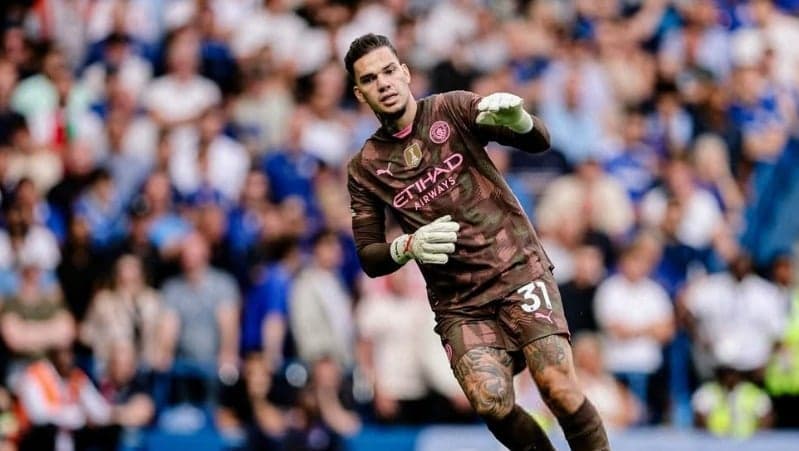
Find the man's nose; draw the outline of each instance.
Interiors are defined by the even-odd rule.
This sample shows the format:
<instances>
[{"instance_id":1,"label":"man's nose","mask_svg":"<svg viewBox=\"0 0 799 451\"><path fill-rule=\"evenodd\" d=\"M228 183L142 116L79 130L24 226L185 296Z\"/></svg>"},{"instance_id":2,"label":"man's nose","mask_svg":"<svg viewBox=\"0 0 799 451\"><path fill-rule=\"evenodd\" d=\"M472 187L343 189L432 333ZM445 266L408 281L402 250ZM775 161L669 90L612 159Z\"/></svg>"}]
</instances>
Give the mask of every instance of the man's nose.
<instances>
[{"instance_id":1,"label":"man's nose","mask_svg":"<svg viewBox=\"0 0 799 451\"><path fill-rule=\"evenodd\" d=\"M377 80L377 85L379 90L382 91L389 87L390 85L388 82L387 78L381 74L382 75L378 75Z\"/></svg>"}]
</instances>

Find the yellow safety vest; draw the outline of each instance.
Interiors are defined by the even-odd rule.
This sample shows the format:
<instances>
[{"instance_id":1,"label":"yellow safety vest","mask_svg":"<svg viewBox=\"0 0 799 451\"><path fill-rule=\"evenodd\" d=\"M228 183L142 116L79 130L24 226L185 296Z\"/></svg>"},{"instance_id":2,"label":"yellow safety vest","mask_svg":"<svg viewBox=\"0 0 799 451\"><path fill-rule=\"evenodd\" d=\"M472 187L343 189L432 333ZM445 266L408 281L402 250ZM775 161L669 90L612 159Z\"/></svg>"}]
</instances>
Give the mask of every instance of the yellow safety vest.
<instances>
[{"instance_id":1,"label":"yellow safety vest","mask_svg":"<svg viewBox=\"0 0 799 451\"><path fill-rule=\"evenodd\" d=\"M784 345L782 349L775 353L766 369L765 378L765 385L769 393L774 396L791 395L799 395L799 290L797 290L792 299L788 322L782 341Z\"/></svg>"},{"instance_id":2,"label":"yellow safety vest","mask_svg":"<svg viewBox=\"0 0 799 451\"><path fill-rule=\"evenodd\" d=\"M707 418L707 429L715 435L739 438L745 438L751 436L757 431L759 422L759 415L757 411L757 406L761 398L768 395L759 388L750 382L743 382L736 386L732 391L728 392L717 382L708 382L705 387L710 389L715 399L714 405Z\"/></svg>"}]
</instances>

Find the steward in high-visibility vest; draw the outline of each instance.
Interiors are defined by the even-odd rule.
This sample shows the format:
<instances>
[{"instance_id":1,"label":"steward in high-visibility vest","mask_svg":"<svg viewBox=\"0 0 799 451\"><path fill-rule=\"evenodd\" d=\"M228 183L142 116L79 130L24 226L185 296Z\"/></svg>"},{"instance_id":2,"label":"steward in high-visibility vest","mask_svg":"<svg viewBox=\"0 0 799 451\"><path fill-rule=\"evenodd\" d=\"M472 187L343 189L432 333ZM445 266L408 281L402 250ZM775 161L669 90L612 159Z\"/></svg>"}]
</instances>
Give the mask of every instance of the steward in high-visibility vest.
<instances>
[{"instance_id":1,"label":"steward in high-visibility vest","mask_svg":"<svg viewBox=\"0 0 799 451\"><path fill-rule=\"evenodd\" d=\"M792 298L788 321L779 349L774 354L766 370L765 379L765 385L769 393L774 396L793 395L799 395L799 290L796 290Z\"/></svg>"},{"instance_id":2,"label":"steward in high-visibility vest","mask_svg":"<svg viewBox=\"0 0 799 451\"><path fill-rule=\"evenodd\" d=\"M100 426L108 424L111 419L111 407L97 390L86 374L74 366L73 356L70 345L48 351L48 358L39 360L29 365L18 380L15 389L19 401L18 410L22 431L19 450L58 449L74 449L73 433L89 426Z\"/></svg>"},{"instance_id":3,"label":"steward in high-visibility vest","mask_svg":"<svg viewBox=\"0 0 799 451\"><path fill-rule=\"evenodd\" d=\"M773 399L776 418L776 426L782 428L794 428L799 427L799 419L796 414L799 404L799 288L794 293L792 298L786 327L783 336L766 369L764 381L766 389Z\"/></svg>"},{"instance_id":4,"label":"steward in high-visibility vest","mask_svg":"<svg viewBox=\"0 0 799 451\"><path fill-rule=\"evenodd\" d=\"M745 438L751 436L758 430L770 426L772 408L771 401L766 392L754 384L742 379L736 370L726 369L718 369L719 376L716 380L705 383L694 393L692 401L697 425L706 429L715 435L739 438Z\"/></svg>"}]
</instances>

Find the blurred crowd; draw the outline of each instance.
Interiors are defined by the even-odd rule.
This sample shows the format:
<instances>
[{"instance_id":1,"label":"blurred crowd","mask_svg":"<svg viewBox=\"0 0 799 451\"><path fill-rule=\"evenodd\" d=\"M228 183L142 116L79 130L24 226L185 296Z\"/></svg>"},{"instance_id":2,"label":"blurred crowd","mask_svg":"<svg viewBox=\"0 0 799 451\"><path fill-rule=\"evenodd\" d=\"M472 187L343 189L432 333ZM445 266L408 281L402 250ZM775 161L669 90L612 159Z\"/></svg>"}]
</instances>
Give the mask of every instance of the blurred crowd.
<instances>
[{"instance_id":1,"label":"blurred crowd","mask_svg":"<svg viewBox=\"0 0 799 451\"><path fill-rule=\"evenodd\" d=\"M553 262L570 326L580 383L612 429L658 424L704 428L716 434L746 437L765 427L798 427L799 387L799 295L795 275L795 243L799 234L799 126L799 2L792 0L498 0L4 0L1 5L0 81L0 450L136 448L147 427L183 433L212 428L234 449L336 450L365 424L472 423L476 420L452 375L433 327L423 283L413 265L375 281L362 276L351 235L344 165L379 125L370 110L356 103L341 62L351 40L367 31L388 35L411 70L415 97L458 89L519 94L550 129L553 150L537 157L494 145L487 149L536 227ZM519 400L545 424L552 425L529 378L518 378Z\"/></svg>"}]
</instances>

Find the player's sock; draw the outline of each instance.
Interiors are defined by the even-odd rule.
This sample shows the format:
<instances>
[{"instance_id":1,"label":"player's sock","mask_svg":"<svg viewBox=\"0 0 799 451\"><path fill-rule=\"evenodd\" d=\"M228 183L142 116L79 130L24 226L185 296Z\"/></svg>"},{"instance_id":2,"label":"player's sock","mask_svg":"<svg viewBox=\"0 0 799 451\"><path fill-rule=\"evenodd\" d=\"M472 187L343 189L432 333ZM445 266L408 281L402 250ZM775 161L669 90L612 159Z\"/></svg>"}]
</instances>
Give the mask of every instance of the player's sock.
<instances>
[{"instance_id":1,"label":"player's sock","mask_svg":"<svg viewBox=\"0 0 799 451\"><path fill-rule=\"evenodd\" d=\"M580 407L573 413L558 419L571 450L576 451L609 451L610 447L606 432L599 415L595 408L587 398L586 398Z\"/></svg>"},{"instance_id":2,"label":"player's sock","mask_svg":"<svg viewBox=\"0 0 799 451\"><path fill-rule=\"evenodd\" d=\"M488 428L499 441L511 451L556 451L545 433L534 419L529 415L519 406L515 405L512 411L506 416L499 420L487 418L485 420Z\"/></svg>"}]
</instances>

